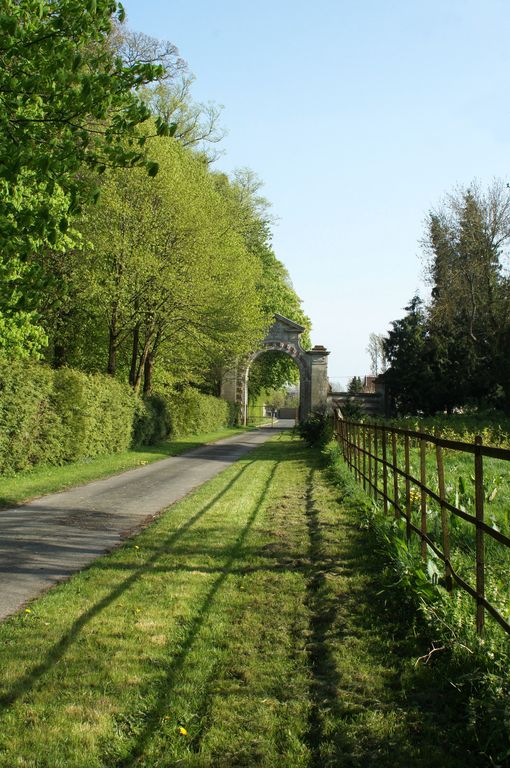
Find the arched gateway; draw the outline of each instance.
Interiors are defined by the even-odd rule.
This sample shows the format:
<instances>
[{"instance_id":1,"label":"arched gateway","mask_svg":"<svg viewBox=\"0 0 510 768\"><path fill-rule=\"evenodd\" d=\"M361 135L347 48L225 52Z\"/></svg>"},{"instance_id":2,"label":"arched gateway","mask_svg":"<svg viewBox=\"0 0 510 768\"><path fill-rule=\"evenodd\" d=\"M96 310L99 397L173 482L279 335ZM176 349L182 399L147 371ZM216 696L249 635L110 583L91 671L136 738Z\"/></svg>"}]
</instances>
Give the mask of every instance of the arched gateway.
<instances>
[{"instance_id":1,"label":"arched gateway","mask_svg":"<svg viewBox=\"0 0 510 768\"><path fill-rule=\"evenodd\" d=\"M230 370L224 375L221 388L221 396L229 402L234 403L238 406L240 423L247 424L247 406L248 378L250 367L254 360L266 351L277 351L288 355L294 359L300 371L300 397L299 420L306 419L312 410L321 405L326 404L328 392L327 359L329 353L324 346L315 346L311 351L306 351L301 347L300 338L305 328L289 319L275 313L273 323L259 350L242 359L234 369Z\"/></svg>"}]
</instances>

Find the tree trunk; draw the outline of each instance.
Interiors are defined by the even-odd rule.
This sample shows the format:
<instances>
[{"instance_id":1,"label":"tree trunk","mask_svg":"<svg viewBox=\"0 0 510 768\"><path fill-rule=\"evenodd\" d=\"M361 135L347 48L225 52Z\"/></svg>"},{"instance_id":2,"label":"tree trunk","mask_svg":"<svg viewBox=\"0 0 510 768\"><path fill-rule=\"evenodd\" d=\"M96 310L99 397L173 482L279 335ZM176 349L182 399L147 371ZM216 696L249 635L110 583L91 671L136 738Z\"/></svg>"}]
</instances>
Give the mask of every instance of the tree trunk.
<instances>
[{"instance_id":1,"label":"tree trunk","mask_svg":"<svg viewBox=\"0 0 510 768\"><path fill-rule=\"evenodd\" d=\"M55 342L53 350L53 368L57 369L67 365L68 361L68 349L66 344L62 342Z\"/></svg>"},{"instance_id":2,"label":"tree trunk","mask_svg":"<svg viewBox=\"0 0 510 768\"><path fill-rule=\"evenodd\" d=\"M143 394L148 397L152 391L152 384L153 362L153 356L152 352L148 352L145 362L144 369L144 373Z\"/></svg>"},{"instance_id":3,"label":"tree trunk","mask_svg":"<svg viewBox=\"0 0 510 768\"><path fill-rule=\"evenodd\" d=\"M134 388L136 379L138 358L139 339L140 327L140 323L137 323L133 330L133 338L132 349L131 364L129 378L129 384Z\"/></svg>"},{"instance_id":4,"label":"tree trunk","mask_svg":"<svg viewBox=\"0 0 510 768\"><path fill-rule=\"evenodd\" d=\"M145 364L149 353L150 345L150 338L145 343L143 350L137 365L136 370L134 381L132 386L135 392L138 393L140 389L142 378L145 368Z\"/></svg>"},{"instance_id":5,"label":"tree trunk","mask_svg":"<svg viewBox=\"0 0 510 768\"><path fill-rule=\"evenodd\" d=\"M152 391L152 382L155 358L161 342L163 332L161 326L157 331L152 345L148 350L144 366L144 380L143 391L144 395L150 395Z\"/></svg>"},{"instance_id":6,"label":"tree trunk","mask_svg":"<svg viewBox=\"0 0 510 768\"><path fill-rule=\"evenodd\" d=\"M107 373L114 376L116 372L117 335L117 310L114 306L111 316L109 330L109 343L108 358Z\"/></svg>"}]
</instances>

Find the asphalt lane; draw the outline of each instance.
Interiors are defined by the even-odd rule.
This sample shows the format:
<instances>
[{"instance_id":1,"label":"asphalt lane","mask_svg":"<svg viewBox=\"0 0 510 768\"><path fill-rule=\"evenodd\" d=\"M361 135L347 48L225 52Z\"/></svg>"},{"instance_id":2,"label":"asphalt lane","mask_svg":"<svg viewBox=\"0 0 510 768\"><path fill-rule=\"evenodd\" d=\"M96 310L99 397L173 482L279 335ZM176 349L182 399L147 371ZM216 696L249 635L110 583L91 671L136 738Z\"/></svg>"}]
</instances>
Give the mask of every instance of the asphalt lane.
<instances>
[{"instance_id":1,"label":"asphalt lane","mask_svg":"<svg viewBox=\"0 0 510 768\"><path fill-rule=\"evenodd\" d=\"M68 577L114 547L153 517L200 485L209 480L257 446L274 436L276 430L294 425L282 420L270 428L262 428L206 445L177 457L173 457L65 491L45 496L24 505L0 511L0 619L17 611L28 601L58 582Z\"/></svg>"}]
</instances>

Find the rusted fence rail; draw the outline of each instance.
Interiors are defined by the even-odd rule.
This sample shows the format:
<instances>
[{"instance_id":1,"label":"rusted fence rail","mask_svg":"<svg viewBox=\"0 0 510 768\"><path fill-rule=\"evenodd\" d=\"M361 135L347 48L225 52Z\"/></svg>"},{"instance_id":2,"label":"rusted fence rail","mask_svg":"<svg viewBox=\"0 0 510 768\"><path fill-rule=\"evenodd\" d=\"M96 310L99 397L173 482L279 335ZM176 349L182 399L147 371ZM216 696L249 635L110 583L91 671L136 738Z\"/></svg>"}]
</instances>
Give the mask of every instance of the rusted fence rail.
<instances>
[{"instance_id":1,"label":"rusted fence rail","mask_svg":"<svg viewBox=\"0 0 510 768\"><path fill-rule=\"evenodd\" d=\"M487 536L510 549L510 538L484 520L484 456L510 462L510 450L482 445L482 438L477 436L474 443L448 440L439 436L383 425L347 421L335 416L335 434L345 460L355 477L374 498L382 501L384 512L388 514L390 505L396 518L404 518L408 541L413 533L420 537L422 558L427 559L429 549L444 563L444 585L450 592L455 584L476 600L476 627L479 634L483 634L485 613L490 614L510 635L510 624L486 597L485 579L486 575L485 546ZM474 495L474 515L447 501L443 450L467 453L473 455ZM475 542L474 588L454 569L450 548L450 515L455 515L473 526ZM432 499L440 509L441 531L440 542L431 540L428 529L427 502ZM427 478L426 452L432 445L435 449L435 490L430 487L431 477ZM419 478L411 474L411 450L412 446L419 456ZM419 513L413 516L413 500L419 498ZM400 467L398 460L400 448Z\"/></svg>"}]
</instances>

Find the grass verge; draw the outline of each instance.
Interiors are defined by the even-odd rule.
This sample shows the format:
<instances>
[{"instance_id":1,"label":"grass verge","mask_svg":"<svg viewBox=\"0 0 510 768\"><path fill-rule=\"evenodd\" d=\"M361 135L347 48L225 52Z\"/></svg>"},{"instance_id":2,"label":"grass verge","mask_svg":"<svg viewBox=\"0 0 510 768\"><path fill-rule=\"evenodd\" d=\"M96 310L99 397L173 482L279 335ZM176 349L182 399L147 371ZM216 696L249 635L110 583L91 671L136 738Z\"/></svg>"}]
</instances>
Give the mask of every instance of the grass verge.
<instances>
[{"instance_id":1,"label":"grass verge","mask_svg":"<svg viewBox=\"0 0 510 768\"><path fill-rule=\"evenodd\" d=\"M39 465L31 470L18 473L14 475L0 477L0 509L16 505L45 494L55 492L109 476L171 456L176 456L203 445L244 432L245 428L225 428L214 432L201 434L163 441L156 445L98 457L62 466Z\"/></svg>"},{"instance_id":2,"label":"grass verge","mask_svg":"<svg viewBox=\"0 0 510 768\"><path fill-rule=\"evenodd\" d=\"M484 765L474 754L467 727L446 695L417 684L415 661L427 649L412 610L382 591L381 564L355 519L356 500L346 488L332 486L315 453L288 434L263 445L174 506L145 531L0 625L0 767L5 768L167 768L171 766L230 768L234 766L376 768L464 768Z\"/></svg>"},{"instance_id":3,"label":"grass verge","mask_svg":"<svg viewBox=\"0 0 510 768\"><path fill-rule=\"evenodd\" d=\"M459 741L464 741L462 752L472 760L469 765L510 766L510 683L508 677L510 654L508 636L497 623L488 616L483 637L477 636L475 629L475 606L472 598L460 589L448 593L433 566L423 562L418 536L406 542L404 522L384 513L381 505L374 504L355 482L336 447L328 446L328 459L332 476L351 498L358 523L365 531L365 542L379 560L385 598L414 618L414 623L429 648L420 658L410 678L413 686L422 695L431 695L441 702L440 715L448 724L448 739L457 728ZM505 570L499 572L499 578L505 579Z\"/></svg>"}]
</instances>

